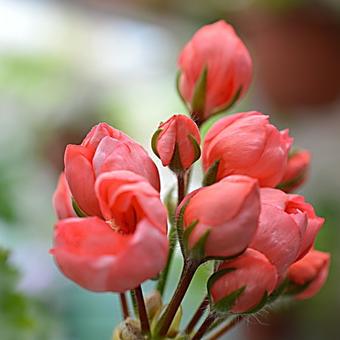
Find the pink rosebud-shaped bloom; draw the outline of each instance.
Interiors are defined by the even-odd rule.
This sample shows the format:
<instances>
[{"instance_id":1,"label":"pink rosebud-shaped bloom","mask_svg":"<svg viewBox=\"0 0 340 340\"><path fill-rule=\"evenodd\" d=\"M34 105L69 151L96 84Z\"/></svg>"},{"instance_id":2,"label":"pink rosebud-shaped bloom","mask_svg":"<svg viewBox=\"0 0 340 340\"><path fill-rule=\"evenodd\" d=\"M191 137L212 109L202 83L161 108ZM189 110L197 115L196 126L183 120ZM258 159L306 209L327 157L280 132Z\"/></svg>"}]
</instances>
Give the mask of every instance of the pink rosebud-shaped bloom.
<instances>
[{"instance_id":1,"label":"pink rosebud-shaped bloom","mask_svg":"<svg viewBox=\"0 0 340 340\"><path fill-rule=\"evenodd\" d=\"M52 199L54 208L58 219L64 219L70 217L75 217L76 215L73 208L72 203L72 199L70 190L64 173L62 173L59 177L58 183Z\"/></svg>"},{"instance_id":2,"label":"pink rosebud-shaped bloom","mask_svg":"<svg viewBox=\"0 0 340 340\"><path fill-rule=\"evenodd\" d=\"M95 179L102 173L117 170L129 170L143 176L158 190L160 186L158 171L154 163L142 147L120 131L115 129L104 123L100 123L92 129L83 141L81 145L68 145L65 152L65 173L72 195L79 206L86 214L101 216L98 202L94 190Z\"/></svg>"},{"instance_id":3,"label":"pink rosebud-shaped bloom","mask_svg":"<svg viewBox=\"0 0 340 340\"><path fill-rule=\"evenodd\" d=\"M282 178L287 165L288 153L292 143L292 139L286 130L280 132L276 127L269 123L269 117L259 112L253 111L250 112L240 113L228 116L216 122L207 133L203 147L203 168L206 171L219 161L216 176L216 180L232 174L242 174L259 179L260 186L275 187Z\"/></svg>"},{"instance_id":4,"label":"pink rosebud-shaped bloom","mask_svg":"<svg viewBox=\"0 0 340 340\"><path fill-rule=\"evenodd\" d=\"M287 278L294 284L298 286L305 286L302 292L298 293L295 297L301 300L310 298L319 292L319 291L324 284L327 278L329 269L330 257L329 253L326 253L315 250L312 250L300 260L289 267Z\"/></svg>"},{"instance_id":5,"label":"pink rosebud-shaped bloom","mask_svg":"<svg viewBox=\"0 0 340 340\"><path fill-rule=\"evenodd\" d=\"M159 128L154 135L152 142L152 146L155 153L162 161L163 166L168 166L176 172L188 170L192 165L200 156L200 133L198 128L192 119L184 115L174 115L165 122L160 124Z\"/></svg>"},{"instance_id":6,"label":"pink rosebud-shaped bloom","mask_svg":"<svg viewBox=\"0 0 340 340\"><path fill-rule=\"evenodd\" d=\"M159 198L159 194L144 178L129 171L114 171L99 176L96 182L96 191L100 207L105 220L96 217L76 218L70 218L59 221L56 225L54 237L54 246L51 251L61 271L69 278L84 288L94 291L107 291L122 292L136 287L144 281L157 275L163 268L167 259L168 247L166 217L166 211Z\"/></svg>"},{"instance_id":7,"label":"pink rosebud-shaped bloom","mask_svg":"<svg viewBox=\"0 0 340 340\"><path fill-rule=\"evenodd\" d=\"M205 234L208 233L204 248L204 256L211 257L229 257L240 253L245 250L251 241L256 231L260 212L260 206L259 191L257 180L246 176L230 176L217 183L207 187L202 188L193 193L189 194L183 201L179 209L184 208L183 228L187 230L193 223L197 223L188 238L188 248L192 249Z\"/></svg>"},{"instance_id":8,"label":"pink rosebud-shaped bloom","mask_svg":"<svg viewBox=\"0 0 340 340\"><path fill-rule=\"evenodd\" d=\"M213 302L216 303L227 297L236 291L244 288L232 306L230 311L234 313L243 313L255 308L261 303L264 296L273 292L277 284L278 275L276 269L264 255L257 251L249 248L245 253L233 260L224 262L219 266L218 271L226 270L226 273L214 281L211 287L210 292Z\"/></svg>"},{"instance_id":9,"label":"pink rosebud-shaped bloom","mask_svg":"<svg viewBox=\"0 0 340 340\"><path fill-rule=\"evenodd\" d=\"M305 182L310 164L311 156L309 151L305 150L300 150L289 155L287 167L284 175L278 187L286 192L290 192L301 186Z\"/></svg>"},{"instance_id":10,"label":"pink rosebud-shaped bloom","mask_svg":"<svg viewBox=\"0 0 340 340\"><path fill-rule=\"evenodd\" d=\"M252 61L247 49L235 32L232 26L223 21L219 21L213 24L205 26L198 30L190 41L186 44L179 57L178 63L180 71L180 75L178 87L181 95L188 104L195 118L201 123L213 114L230 106L235 100L244 95L250 84L252 77ZM199 108L194 99L199 87L202 91L203 102ZM205 81L204 85L199 82Z\"/></svg>"},{"instance_id":11,"label":"pink rosebud-shaped bloom","mask_svg":"<svg viewBox=\"0 0 340 340\"><path fill-rule=\"evenodd\" d=\"M313 207L309 204L305 202L303 196L291 195L287 194L277 189L265 188L260 189L261 201L261 210L259 226L250 247L259 251L265 255L276 267L281 278L290 265L309 250L313 244L317 233L323 223L323 219L315 215Z\"/></svg>"}]
</instances>

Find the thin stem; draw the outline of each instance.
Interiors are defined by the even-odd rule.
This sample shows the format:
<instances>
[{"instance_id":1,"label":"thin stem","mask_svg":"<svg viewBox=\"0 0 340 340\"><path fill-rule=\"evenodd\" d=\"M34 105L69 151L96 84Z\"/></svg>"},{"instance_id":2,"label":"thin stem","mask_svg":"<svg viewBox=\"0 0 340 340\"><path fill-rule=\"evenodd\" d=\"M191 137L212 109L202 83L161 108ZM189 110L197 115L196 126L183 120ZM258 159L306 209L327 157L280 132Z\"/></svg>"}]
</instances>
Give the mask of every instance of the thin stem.
<instances>
[{"instance_id":1,"label":"thin stem","mask_svg":"<svg viewBox=\"0 0 340 340\"><path fill-rule=\"evenodd\" d=\"M185 195L186 188L185 187L185 173L178 173L177 175L177 179L178 197L177 206L179 206L183 199Z\"/></svg>"},{"instance_id":2,"label":"thin stem","mask_svg":"<svg viewBox=\"0 0 340 340\"><path fill-rule=\"evenodd\" d=\"M142 333L146 335L150 334L150 327L146 309L143 294L141 287L142 286L138 286L138 287L134 289L138 309L139 317L141 323L141 327Z\"/></svg>"},{"instance_id":3,"label":"thin stem","mask_svg":"<svg viewBox=\"0 0 340 340\"><path fill-rule=\"evenodd\" d=\"M243 320L244 320L244 316L238 316L240 317L235 317L233 320L216 332L211 336L210 335L209 340L216 340L218 339Z\"/></svg>"},{"instance_id":4,"label":"thin stem","mask_svg":"<svg viewBox=\"0 0 340 340\"><path fill-rule=\"evenodd\" d=\"M191 334L195 326L200 319L204 313L206 309L209 304L209 299L206 297L205 297L200 305L193 316L191 320L187 326L185 330L186 335L187 334Z\"/></svg>"},{"instance_id":5,"label":"thin stem","mask_svg":"<svg viewBox=\"0 0 340 340\"><path fill-rule=\"evenodd\" d=\"M119 296L120 296L120 300L122 312L124 320L128 318L129 317L129 313L127 301L125 293L120 293Z\"/></svg>"},{"instance_id":6,"label":"thin stem","mask_svg":"<svg viewBox=\"0 0 340 340\"><path fill-rule=\"evenodd\" d=\"M133 309L134 313L136 316L137 318L138 316L138 310L136 297L135 292L134 290L130 290L130 295Z\"/></svg>"},{"instance_id":7,"label":"thin stem","mask_svg":"<svg viewBox=\"0 0 340 340\"><path fill-rule=\"evenodd\" d=\"M198 340L202 339L203 336L209 328L213 323L214 322L216 317L214 314L210 313L209 314L198 330L193 337L192 340Z\"/></svg>"},{"instance_id":8,"label":"thin stem","mask_svg":"<svg viewBox=\"0 0 340 340\"><path fill-rule=\"evenodd\" d=\"M170 302L162 316L159 322L156 330L156 334L163 337L167 334L169 328L180 305L183 299L193 277L196 271L200 264L201 263L190 260L185 260L181 276L180 281L172 298Z\"/></svg>"}]
</instances>

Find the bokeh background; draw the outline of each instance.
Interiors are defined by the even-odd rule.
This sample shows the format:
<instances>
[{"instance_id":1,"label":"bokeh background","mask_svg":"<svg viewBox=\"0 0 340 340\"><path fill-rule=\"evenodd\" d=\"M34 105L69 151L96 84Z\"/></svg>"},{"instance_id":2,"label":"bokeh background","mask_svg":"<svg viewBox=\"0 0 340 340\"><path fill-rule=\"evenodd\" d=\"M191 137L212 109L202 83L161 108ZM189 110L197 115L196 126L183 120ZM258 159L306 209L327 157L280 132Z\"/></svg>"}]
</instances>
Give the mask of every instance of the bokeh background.
<instances>
[{"instance_id":1,"label":"bokeh background","mask_svg":"<svg viewBox=\"0 0 340 340\"><path fill-rule=\"evenodd\" d=\"M233 23L249 48L255 64L255 75L249 95L231 112L255 109L271 115L271 119L282 128L289 127L297 145L312 150L313 162L309 180L301 191L327 221L317 240L318 249L332 252L332 264L328 282L319 295L308 301L285 305L270 313L262 313L236 329L226 338L256 340L339 339L340 282L340 3L336 0L185 0L84 0L64 1L0 0L0 248L0 340L75 340L110 339L113 327L121 318L116 296L112 294L94 294L81 289L60 275L48 253L55 219L50 199L63 166L63 151L67 143L79 143L92 125L100 121L105 121L125 131L149 149L150 136L161 120L184 109L175 91L176 58L182 46L200 26L221 19ZM201 268L184 303L184 322L203 296L206 268ZM171 188L173 179L167 170L162 169L163 189ZM175 284L180 264L178 260L173 269L172 280ZM195 182L199 181L200 168L197 168ZM147 292L153 286L149 282L144 288Z\"/></svg>"}]
</instances>

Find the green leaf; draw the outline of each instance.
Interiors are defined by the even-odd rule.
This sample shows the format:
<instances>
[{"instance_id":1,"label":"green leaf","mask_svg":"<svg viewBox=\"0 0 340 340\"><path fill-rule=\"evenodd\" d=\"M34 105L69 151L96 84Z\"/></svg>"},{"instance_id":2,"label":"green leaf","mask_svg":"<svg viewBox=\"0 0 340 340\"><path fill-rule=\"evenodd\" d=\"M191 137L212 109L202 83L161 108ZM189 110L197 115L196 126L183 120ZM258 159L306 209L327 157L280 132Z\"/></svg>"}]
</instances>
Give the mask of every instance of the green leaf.
<instances>
[{"instance_id":1,"label":"green leaf","mask_svg":"<svg viewBox=\"0 0 340 340\"><path fill-rule=\"evenodd\" d=\"M87 217L86 213L84 212L83 211L79 206L74 198L72 196L72 206L75 212L78 217Z\"/></svg>"},{"instance_id":2,"label":"green leaf","mask_svg":"<svg viewBox=\"0 0 340 340\"><path fill-rule=\"evenodd\" d=\"M217 174L220 161L221 160L216 160L208 170L205 175L203 181L203 186L208 186L214 184L216 181Z\"/></svg>"},{"instance_id":3,"label":"green leaf","mask_svg":"<svg viewBox=\"0 0 340 340\"><path fill-rule=\"evenodd\" d=\"M162 131L163 130L159 128L159 129L156 130L151 139L151 146L153 151L158 158L160 158L159 154L157 150L157 140L159 135Z\"/></svg>"}]
</instances>

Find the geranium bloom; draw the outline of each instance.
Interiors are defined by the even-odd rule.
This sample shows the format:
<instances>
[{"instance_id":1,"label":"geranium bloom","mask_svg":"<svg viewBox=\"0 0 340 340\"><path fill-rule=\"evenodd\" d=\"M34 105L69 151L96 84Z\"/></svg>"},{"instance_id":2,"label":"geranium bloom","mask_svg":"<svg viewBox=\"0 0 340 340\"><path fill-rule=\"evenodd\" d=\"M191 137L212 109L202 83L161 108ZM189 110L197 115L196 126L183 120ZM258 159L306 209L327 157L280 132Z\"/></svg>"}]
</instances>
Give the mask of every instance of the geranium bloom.
<instances>
[{"instance_id":1,"label":"geranium bloom","mask_svg":"<svg viewBox=\"0 0 340 340\"><path fill-rule=\"evenodd\" d=\"M310 298L316 294L321 288L324 284L328 276L330 257L329 253L321 252L316 250L312 250L300 260L289 267L287 278L294 284L303 288L295 297L300 300Z\"/></svg>"},{"instance_id":2,"label":"geranium bloom","mask_svg":"<svg viewBox=\"0 0 340 340\"><path fill-rule=\"evenodd\" d=\"M213 284L211 288L210 293L214 303L218 302L238 290L243 288L243 290L231 308L231 312L238 313L246 312L256 307L262 300L265 295L272 293L276 287L278 277L276 269L262 253L252 249L248 249L245 253L233 260L224 262L219 266L218 271L226 270L226 273L217 279Z\"/></svg>"},{"instance_id":3,"label":"geranium bloom","mask_svg":"<svg viewBox=\"0 0 340 340\"><path fill-rule=\"evenodd\" d=\"M65 172L67 181L72 195L79 206L86 214L91 215L101 216L99 205L94 189L96 179L101 173L117 170L129 170L135 173L144 176L158 191L160 187L158 170L156 166L142 146L135 142L122 132L111 127L105 123L100 123L91 130L80 145L68 145L65 152Z\"/></svg>"},{"instance_id":4,"label":"geranium bloom","mask_svg":"<svg viewBox=\"0 0 340 340\"><path fill-rule=\"evenodd\" d=\"M201 123L213 114L226 108L234 101L242 97L249 87L252 77L252 63L251 58L247 49L235 32L232 26L223 21L218 21L216 23L202 27L184 47L179 57L178 63L180 71L179 86L180 93L191 109L193 117ZM206 72L206 84L201 84L205 87L202 96L203 102L200 108L195 107L194 99L195 91L204 72Z\"/></svg>"},{"instance_id":5,"label":"geranium bloom","mask_svg":"<svg viewBox=\"0 0 340 340\"><path fill-rule=\"evenodd\" d=\"M129 171L115 171L101 174L96 181L95 192L104 220L97 217L69 218L58 221L55 227L54 236L54 246L51 251L61 271L68 277L84 288L94 291L107 291L122 292L137 287L140 283L157 275L163 268L166 262L168 250L166 211L160 200L159 194L144 178Z\"/></svg>"},{"instance_id":6,"label":"geranium bloom","mask_svg":"<svg viewBox=\"0 0 340 340\"><path fill-rule=\"evenodd\" d=\"M309 203L305 202L303 197L298 195L287 194L277 189L265 188L260 189L261 203L261 211L259 225L254 238L249 247L256 249L265 255L277 268L280 275L283 275L291 264L306 254L312 246L318 231L323 225L324 219L316 215L314 209Z\"/></svg>"},{"instance_id":7,"label":"geranium bloom","mask_svg":"<svg viewBox=\"0 0 340 340\"><path fill-rule=\"evenodd\" d=\"M193 248L204 234L209 233L205 243L205 256L212 257L227 257L236 255L245 250L251 241L257 229L260 210L260 204L259 191L257 180L246 176L229 176L219 182L207 187L200 189L186 197L179 208L185 205L184 216L184 229L190 228L194 222L196 224L190 235L188 241L189 248Z\"/></svg>"},{"instance_id":8,"label":"geranium bloom","mask_svg":"<svg viewBox=\"0 0 340 340\"><path fill-rule=\"evenodd\" d=\"M292 143L292 139L288 134L288 130L280 131L274 126L269 123L269 117L259 112L253 111L226 116L214 124L207 134L203 146L203 167L206 172L215 162L219 162L216 177L216 181L231 174L242 174L259 179L259 185L263 187L274 187L279 183L283 176L286 169L288 157L288 152Z\"/></svg>"}]
</instances>

